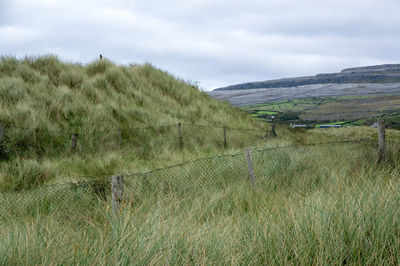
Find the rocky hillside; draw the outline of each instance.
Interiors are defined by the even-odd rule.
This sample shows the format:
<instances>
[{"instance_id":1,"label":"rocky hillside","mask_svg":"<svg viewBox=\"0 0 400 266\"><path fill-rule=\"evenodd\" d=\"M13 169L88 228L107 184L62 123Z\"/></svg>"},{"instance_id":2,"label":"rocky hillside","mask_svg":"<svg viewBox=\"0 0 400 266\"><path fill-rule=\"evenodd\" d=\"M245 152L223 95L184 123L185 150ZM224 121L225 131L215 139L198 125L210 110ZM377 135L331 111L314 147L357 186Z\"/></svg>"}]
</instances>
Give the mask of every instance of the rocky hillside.
<instances>
[{"instance_id":1,"label":"rocky hillside","mask_svg":"<svg viewBox=\"0 0 400 266\"><path fill-rule=\"evenodd\" d=\"M264 81L238 84L216 89L217 90L243 90L265 88L272 88L291 87L318 84L338 84L361 83L395 83L400 82L400 64L386 64L384 65L370 66L344 69L339 73L318 74L314 76L310 76L293 78L288 78Z\"/></svg>"}]
</instances>

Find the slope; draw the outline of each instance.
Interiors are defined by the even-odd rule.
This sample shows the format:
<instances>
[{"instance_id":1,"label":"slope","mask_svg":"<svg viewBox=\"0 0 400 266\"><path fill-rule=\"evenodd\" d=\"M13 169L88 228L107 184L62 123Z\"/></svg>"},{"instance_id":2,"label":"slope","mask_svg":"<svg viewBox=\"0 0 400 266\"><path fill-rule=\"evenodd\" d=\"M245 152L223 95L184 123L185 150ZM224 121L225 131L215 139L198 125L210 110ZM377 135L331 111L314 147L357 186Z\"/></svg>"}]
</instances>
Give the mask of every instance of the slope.
<instances>
[{"instance_id":1,"label":"slope","mask_svg":"<svg viewBox=\"0 0 400 266\"><path fill-rule=\"evenodd\" d=\"M123 171L139 170L179 161L213 151L213 145L221 132L222 125L229 127L259 129L265 132L265 124L251 120L245 113L230 105L213 99L196 87L148 64L123 66L117 65L106 59L95 61L87 65L61 62L56 56L18 58L8 57L0 57L0 120L4 133L0 146L1 169L0 174L0 186L4 189L22 189L42 184L52 180L64 180L70 175L97 175ZM176 125L182 121L185 138L190 132L192 143L186 137L184 150L180 153L175 153L176 141ZM78 151L72 155L69 151L72 133L78 133ZM191 124L213 125L216 129L210 128L190 128ZM117 129L120 129L122 148L118 146ZM236 139L245 145L238 134ZM233 131L230 138L235 138ZM194 143L197 138L202 140Z\"/></svg>"}]
</instances>

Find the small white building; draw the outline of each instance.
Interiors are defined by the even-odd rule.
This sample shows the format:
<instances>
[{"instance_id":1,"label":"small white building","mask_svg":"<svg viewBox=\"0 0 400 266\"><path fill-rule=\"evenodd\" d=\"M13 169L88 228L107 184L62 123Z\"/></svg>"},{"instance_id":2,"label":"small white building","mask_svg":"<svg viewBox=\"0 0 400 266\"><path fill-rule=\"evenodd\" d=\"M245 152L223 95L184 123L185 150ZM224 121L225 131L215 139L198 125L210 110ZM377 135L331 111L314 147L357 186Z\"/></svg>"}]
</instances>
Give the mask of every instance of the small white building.
<instances>
[{"instance_id":1,"label":"small white building","mask_svg":"<svg viewBox=\"0 0 400 266\"><path fill-rule=\"evenodd\" d=\"M293 128L307 128L307 125L305 124L294 124L292 123L289 125Z\"/></svg>"}]
</instances>

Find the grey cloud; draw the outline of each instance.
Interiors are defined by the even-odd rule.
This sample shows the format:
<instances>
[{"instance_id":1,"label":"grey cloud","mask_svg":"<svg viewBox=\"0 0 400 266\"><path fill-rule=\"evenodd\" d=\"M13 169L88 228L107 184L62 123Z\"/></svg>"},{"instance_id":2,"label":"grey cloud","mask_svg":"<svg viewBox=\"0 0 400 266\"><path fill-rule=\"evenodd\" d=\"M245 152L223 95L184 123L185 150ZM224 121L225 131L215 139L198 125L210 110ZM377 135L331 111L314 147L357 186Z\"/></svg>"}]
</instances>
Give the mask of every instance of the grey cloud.
<instances>
[{"instance_id":1,"label":"grey cloud","mask_svg":"<svg viewBox=\"0 0 400 266\"><path fill-rule=\"evenodd\" d=\"M400 62L399 44L400 40L400 18L397 14L400 9L400 3L395 0L355 0L351 1L339 0L324 1L316 0L272 0L268 1L254 0L245 1L233 0L197 0L187 1L177 0L165 1L159 0L137 1L90 0L86 1L70 0L17 0L5 2L0 0L0 50L2 54L13 54L17 55L55 53L65 60L87 62L96 58L100 52L114 61L121 63L150 62L186 80L197 81L207 89L228 85L233 83L338 71L342 68L370 64Z\"/></svg>"}]
</instances>

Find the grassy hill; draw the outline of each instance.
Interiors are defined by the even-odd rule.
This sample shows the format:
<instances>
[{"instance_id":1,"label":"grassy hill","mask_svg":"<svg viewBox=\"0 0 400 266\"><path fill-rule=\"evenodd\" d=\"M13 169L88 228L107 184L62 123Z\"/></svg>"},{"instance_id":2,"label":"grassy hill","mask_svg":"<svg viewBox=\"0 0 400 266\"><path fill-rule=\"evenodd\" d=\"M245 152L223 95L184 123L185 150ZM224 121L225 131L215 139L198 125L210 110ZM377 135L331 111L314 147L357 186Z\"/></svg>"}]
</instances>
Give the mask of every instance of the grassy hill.
<instances>
[{"instance_id":1,"label":"grassy hill","mask_svg":"<svg viewBox=\"0 0 400 266\"><path fill-rule=\"evenodd\" d=\"M78 131L85 133L98 132L115 128L138 127L184 122L234 125L240 127L251 126L251 121L242 113L228 105L211 99L204 93L199 91L196 87L174 77L148 64L142 65L118 66L107 60L96 61L84 66L80 64L64 63L53 56L46 56L35 58L27 58L20 60L10 57L1 57L0 62L0 96L2 100L0 116L0 121L9 122L21 127L44 128L51 130Z\"/></svg>"},{"instance_id":2,"label":"grassy hill","mask_svg":"<svg viewBox=\"0 0 400 266\"><path fill-rule=\"evenodd\" d=\"M241 265L400 264L399 171L399 131L387 129L387 160L377 164L376 129L365 127L318 130L291 129L282 125L277 126L278 138L268 138L269 125L230 105L210 98L193 86L149 65L118 66L106 60L96 61L86 66L61 62L53 56L21 59L6 57L0 59L0 119L5 131L1 142L0 181L0 265L48 264L77 265L149 265L184 264ZM120 203L119 215L111 211L110 174L141 172L146 173L124 176L124 198ZM255 184L249 182L248 162L243 149L251 147ZM70 147L72 133L79 133L77 150L73 152ZM179 148L177 122L182 122L183 147ZM223 125L227 126L228 146L223 145ZM119 143L118 129L121 129L122 144ZM293 102L279 108L291 108Z\"/></svg>"},{"instance_id":3,"label":"grassy hill","mask_svg":"<svg viewBox=\"0 0 400 266\"><path fill-rule=\"evenodd\" d=\"M123 66L117 65L106 59L95 61L86 65L62 62L54 56L18 58L0 57L0 121L4 128L4 138L0 145L0 190L18 190L45 183L69 180L70 176L81 175L93 176L113 173L139 171L180 161L216 151L221 147L222 127L258 129L262 133L266 133L265 124L253 121L243 112L231 105L214 100L194 86L148 64ZM247 145L243 133L228 130L229 148L242 147ZM177 132L177 122L182 122L185 149L181 152L176 152ZM70 154L69 149L72 133L78 133L78 153ZM190 127L192 124L213 125L213 128ZM118 144L118 129L121 129L122 149Z\"/></svg>"}]
</instances>

